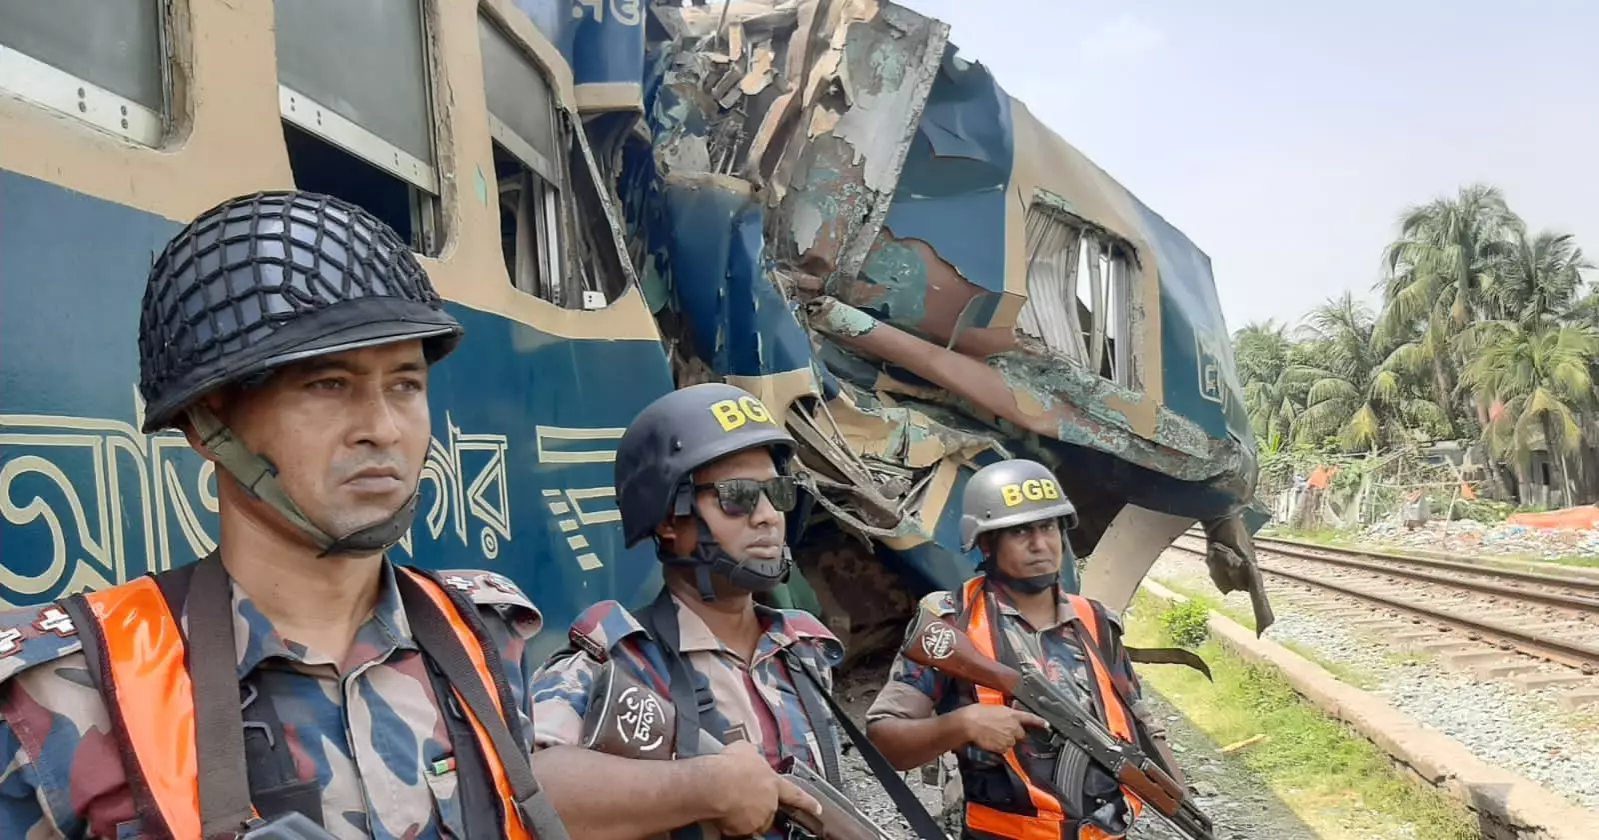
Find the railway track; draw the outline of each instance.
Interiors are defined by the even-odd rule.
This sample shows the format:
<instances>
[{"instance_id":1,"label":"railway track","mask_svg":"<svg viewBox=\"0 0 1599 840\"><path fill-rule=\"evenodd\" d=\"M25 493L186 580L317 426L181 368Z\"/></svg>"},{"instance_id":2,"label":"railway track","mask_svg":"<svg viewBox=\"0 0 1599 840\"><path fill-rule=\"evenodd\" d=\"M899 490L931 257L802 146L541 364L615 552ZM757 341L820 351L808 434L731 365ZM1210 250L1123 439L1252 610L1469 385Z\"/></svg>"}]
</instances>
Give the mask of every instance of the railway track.
<instances>
[{"instance_id":1,"label":"railway track","mask_svg":"<svg viewBox=\"0 0 1599 840\"><path fill-rule=\"evenodd\" d=\"M1323 547L1312 548L1270 539L1255 540L1258 563L1264 573L1315 590L1332 593L1379 607L1409 619L1411 642L1483 668L1495 677L1531 671L1526 662L1503 661L1506 651L1565 666L1584 675L1599 673L1599 580L1503 568L1495 566ZM1202 540L1180 538L1172 547L1194 554L1204 554ZM1500 654L1471 650L1479 644L1491 645ZM1440 631L1447 637L1417 642ZM1579 675L1569 674L1576 683L1588 682ZM1380 623L1384 620L1375 614L1368 620Z\"/></svg>"}]
</instances>

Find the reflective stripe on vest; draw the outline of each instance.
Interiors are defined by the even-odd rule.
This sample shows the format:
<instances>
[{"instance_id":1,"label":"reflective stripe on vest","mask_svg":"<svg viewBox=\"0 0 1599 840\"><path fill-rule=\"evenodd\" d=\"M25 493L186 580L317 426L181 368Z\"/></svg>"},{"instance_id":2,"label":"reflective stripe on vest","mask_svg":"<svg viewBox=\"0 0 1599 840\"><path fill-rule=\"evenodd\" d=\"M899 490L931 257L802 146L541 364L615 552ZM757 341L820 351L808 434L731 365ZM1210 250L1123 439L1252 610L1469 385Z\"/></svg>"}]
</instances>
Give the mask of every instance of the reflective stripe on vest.
<instances>
[{"instance_id":1,"label":"reflective stripe on vest","mask_svg":"<svg viewBox=\"0 0 1599 840\"><path fill-rule=\"evenodd\" d=\"M1000 810L978 803L967 801L965 812L967 827L976 832L1021 840L1061 840L1066 816L1059 800L1029 777L1022 767L1013 747L1003 755L1014 775L1023 782L1037 816L1027 816ZM997 660L995 633L1004 632L997 616L991 621L983 590L984 576L977 576L963 586L964 603L968 606L970 617L966 631L981 655ZM1098 650L1084 652L1101 691L1110 720L1105 722L1116 737L1133 742L1130 715L1115 694L1107 671ZM1101 642L1092 604L1080 596L1065 594L1076 615L1087 627L1096 648ZM1007 698L998 691L980 685L975 686L978 702L991 705L1007 705ZM1091 825L1079 828L1076 840L1105 840L1116 836ZM1136 818L1143 803L1122 787Z\"/></svg>"},{"instance_id":2,"label":"reflective stripe on vest","mask_svg":"<svg viewBox=\"0 0 1599 840\"><path fill-rule=\"evenodd\" d=\"M1094 645L1084 653L1092 664L1092 668L1106 712L1107 724L1113 735L1127 743L1136 743L1132 727L1131 710L1125 707L1114 687L1106 664L1102 658L1104 641L1100 636L1100 626L1097 614L1089 600L1078 595L1066 593L1066 597L1078 620L1085 626ZM1102 840L1113 836L1094 826L1085 826L1080 835L1083 840ZM1122 790L1135 819L1141 813L1143 802L1123 785Z\"/></svg>"},{"instance_id":3,"label":"reflective stripe on vest","mask_svg":"<svg viewBox=\"0 0 1599 840\"><path fill-rule=\"evenodd\" d=\"M459 614L452 601L431 579L396 565L396 571L406 575L418 584L449 620L453 631L464 648L502 719L506 717L495 681L486 663L477 636ZM469 718L480 749L485 758L499 796L504 817L504 836L510 840L532 840L532 833L522 824L520 811L503 766L491 738L458 690L454 690L459 704Z\"/></svg>"},{"instance_id":4,"label":"reflective stripe on vest","mask_svg":"<svg viewBox=\"0 0 1599 840\"><path fill-rule=\"evenodd\" d=\"M198 791L195 720L191 681L185 663L186 646L179 625L153 577L144 576L119 586L83 594L100 626L107 679L118 708L112 712L121 722L136 768L132 768L173 840L202 840ZM429 580L396 566L396 570L417 580L430 598L440 605L498 707L500 699L474 634L446 595ZM519 811L491 741L474 717L473 728L501 798L506 819L505 836L514 840L532 840L532 834L522 826ZM138 708L159 708L160 716L136 713Z\"/></svg>"}]
</instances>

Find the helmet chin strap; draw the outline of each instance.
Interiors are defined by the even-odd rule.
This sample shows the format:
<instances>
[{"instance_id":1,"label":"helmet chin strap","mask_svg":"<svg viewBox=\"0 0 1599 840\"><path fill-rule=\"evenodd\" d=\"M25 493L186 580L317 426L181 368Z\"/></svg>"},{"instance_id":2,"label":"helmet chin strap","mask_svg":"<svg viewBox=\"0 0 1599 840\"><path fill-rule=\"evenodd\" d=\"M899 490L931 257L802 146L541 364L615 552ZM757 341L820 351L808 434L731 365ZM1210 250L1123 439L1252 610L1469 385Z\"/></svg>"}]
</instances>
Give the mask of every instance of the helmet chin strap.
<instances>
[{"instance_id":1,"label":"helmet chin strap","mask_svg":"<svg viewBox=\"0 0 1599 840\"><path fill-rule=\"evenodd\" d=\"M696 513L695 518L698 531L696 546L688 556L681 557L670 551L661 543L657 543L658 556L665 564L692 568L695 573L696 584L701 600L708 603L717 600L711 578L713 572L720 573L736 587L752 592L764 592L769 591L787 580L792 568L791 550L785 544L779 559L768 561L733 557L714 538L706 524Z\"/></svg>"},{"instance_id":2,"label":"helmet chin strap","mask_svg":"<svg viewBox=\"0 0 1599 840\"><path fill-rule=\"evenodd\" d=\"M340 555L366 555L385 551L400 541L409 530L419 505L419 494L414 492L408 501L386 519L337 538L328 534L312 522L294 502L276 479L276 469L267 459L249 450L236 435L205 406L196 404L186 411L202 444L216 460L248 493L270 506L298 529L321 550L321 557Z\"/></svg>"},{"instance_id":3,"label":"helmet chin strap","mask_svg":"<svg viewBox=\"0 0 1599 840\"><path fill-rule=\"evenodd\" d=\"M1037 594L1045 591L1057 584L1060 572L1058 567L1055 572L1023 577L1015 577L1000 570L996 561L986 556L982 568L988 578L1026 594Z\"/></svg>"}]
</instances>

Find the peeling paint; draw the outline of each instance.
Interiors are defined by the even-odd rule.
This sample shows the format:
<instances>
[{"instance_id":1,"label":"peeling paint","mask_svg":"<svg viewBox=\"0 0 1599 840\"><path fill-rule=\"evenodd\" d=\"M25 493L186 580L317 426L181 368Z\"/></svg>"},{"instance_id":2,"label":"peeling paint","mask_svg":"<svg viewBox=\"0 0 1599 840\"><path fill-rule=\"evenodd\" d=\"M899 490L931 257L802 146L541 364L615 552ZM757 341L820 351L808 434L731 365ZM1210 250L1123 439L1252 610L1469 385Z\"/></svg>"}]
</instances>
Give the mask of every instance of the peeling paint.
<instances>
[{"instance_id":1,"label":"peeling paint","mask_svg":"<svg viewBox=\"0 0 1599 840\"><path fill-rule=\"evenodd\" d=\"M879 325L878 321L860 310L827 298L818 298L809 309L810 314L813 319L812 323L830 334L841 337L859 337L867 334Z\"/></svg>"},{"instance_id":2,"label":"peeling paint","mask_svg":"<svg viewBox=\"0 0 1599 840\"><path fill-rule=\"evenodd\" d=\"M869 254L861 273L875 281L871 301L858 301L880 311L882 319L901 323L919 324L926 315L924 300L929 290L927 265L919 254L909 246L895 240L880 240L881 244Z\"/></svg>"},{"instance_id":3,"label":"peeling paint","mask_svg":"<svg viewBox=\"0 0 1599 840\"><path fill-rule=\"evenodd\" d=\"M914 121L899 131L886 130L880 115L919 112L918 106L937 71L937 64L907 65L907 56L898 51L881 49L870 37L848 40L841 79L868 79L872 86L859 89L845 86L853 106L839 119L833 135L851 144L857 153L851 164L862 165L865 185L876 192L893 194L904 154L916 129Z\"/></svg>"},{"instance_id":4,"label":"peeling paint","mask_svg":"<svg viewBox=\"0 0 1599 840\"><path fill-rule=\"evenodd\" d=\"M800 254L810 251L815 243L817 235L823 223L822 215L819 209L812 204L806 203L796 207L790 218L790 230L794 238L795 245Z\"/></svg>"}]
</instances>

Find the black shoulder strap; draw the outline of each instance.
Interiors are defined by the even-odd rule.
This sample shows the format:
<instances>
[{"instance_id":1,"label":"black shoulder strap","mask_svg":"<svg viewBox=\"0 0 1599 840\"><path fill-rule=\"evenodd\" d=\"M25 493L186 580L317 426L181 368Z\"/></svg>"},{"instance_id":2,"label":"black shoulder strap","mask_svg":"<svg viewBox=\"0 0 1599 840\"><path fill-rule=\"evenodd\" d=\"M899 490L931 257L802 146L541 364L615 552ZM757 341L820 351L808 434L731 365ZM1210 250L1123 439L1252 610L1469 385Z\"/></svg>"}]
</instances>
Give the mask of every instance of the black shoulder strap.
<instances>
[{"instance_id":1,"label":"black shoulder strap","mask_svg":"<svg viewBox=\"0 0 1599 840\"><path fill-rule=\"evenodd\" d=\"M442 611L421 587L406 574L395 574L404 609L413 633L425 654L433 659L489 738L499 759L519 810L528 827L539 840L570 840L567 830L533 774L526 750L513 735L483 684L481 677ZM491 645L486 645L483 654L494 676L496 688L504 690L505 678L497 653ZM452 602L469 623L477 621L475 609L461 609L460 598L451 594ZM514 707L502 693L502 707L514 717ZM452 589L435 581L447 594Z\"/></svg>"},{"instance_id":2,"label":"black shoulder strap","mask_svg":"<svg viewBox=\"0 0 1599 840\"><path fill-rule=\"evenodd\" d=\"M714 707L714 699L707 689L702 697L690 670L679 650L681 639L676 606L664 585L656 600L633 614L659 648L668 668L668 687L672 703L679 712L675 715L677 754L686 758L696 754L702 729L709 729L708 715ZM700 840L705 836L701 826L696 823L674 829L668 836L673 840ZM688 709L696 710L691 715L683 712ZM722 734L713 732L719 739Z\"/></svg>"},{"instance_id":3,"label":"black shoulder strap","mask_svg":"<svg viewBox=\"0 0 1599 840\"><path fill-rule=\"evenodd\" d=\"M440 715L453 748L462 825L466 838L498 836L502 832L505 806L494 785L486 757L480 748L469 719L461 708L449 681L433 658L424 653L421 657L433 688ZM433 768L424 768L423 772L434 772Z\"/></svg>"},{"instance_id":4,"label":"black shoulder strap","mask_svg":"<svg viewBox=\"0 0 1599 840\"><path fill-rule=\"evenodd\" d=\"M784 661L788 668L804 713L816 738L819 754L816 758L822 767L824 778L832 785L842 790L844 786L839 766L840 753L830 717L824 707L823 688L819 680L813 680L799 675L794 660L801 660L801 665L808 665L800 655L785 647L782 651ZM766 608L757 606L758 611L774 612Z\"/></svg>"},{"instance_id":5,"label":"black shoulder strap","mask_svg":"<svg viewBox=\"0 0 1599 840\"><path fill-rule=\"evenodd\" d=\"M241 707L237 700L239 692L231 590L226 572L216 551L196 563L186 583L195 597L187 598L189 631L186 644L194 707L199 799L203 837L240 831L253 818Z\"/></svg>"},{"instance_id":6,"label":"black shoulder strap","mask_svg":"<svg viewBox=\"0 0 1599 840\"><path fill-rule=\"evenodd\" d=\"M800 672L826 702L833 715L862 756L899 811L904 816L914 833L922 840L946 840L946 836L936 821L900 775L827 692L821 678L803 658L785 648L783 652L793 670Z\"/></svg>"},{"instance_id":7,"label":"black shoulder strap","mask_svg":"<svg viewBox=\"0 0 1599 840\"><path fill-rule=\"evenodd\" d=\"M669 691L673 705L680 711L676 716L676 742L680 756L692 755L696 745L700 742L699 734L702 728L709 728L708 718L714 707L714 699L707 689L701 692L684 657L680 654L681 637L676 605L665 586L651 604L635 613L635 617L650 635L660 650L668 668ZM695 709L695 714L683 714L684 709ZM712 732L712 736L720 739L724 733Z\"/></svg>"}]
</instances>

